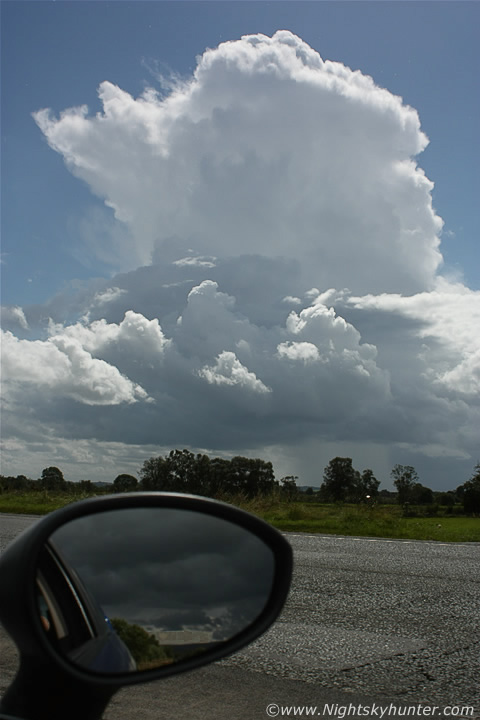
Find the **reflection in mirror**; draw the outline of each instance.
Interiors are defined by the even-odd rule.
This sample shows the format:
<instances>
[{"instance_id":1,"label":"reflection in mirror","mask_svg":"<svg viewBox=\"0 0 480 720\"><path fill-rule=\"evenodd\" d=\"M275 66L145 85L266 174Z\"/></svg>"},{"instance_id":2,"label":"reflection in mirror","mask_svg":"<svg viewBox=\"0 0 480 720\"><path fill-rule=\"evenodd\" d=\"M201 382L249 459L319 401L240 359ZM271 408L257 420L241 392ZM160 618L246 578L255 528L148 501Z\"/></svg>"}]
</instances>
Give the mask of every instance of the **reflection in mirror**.
<instances>
[{"instance_id":1,"label":"reflection in mirror","mask_svg":"<svg viewBox=\"0 0 480 720\"><path fill-rule=\"evenodd\" d=\"M38 609L44 631L55 648L78 665L100 673L120 673L146 670L174 663L202 652L230 639L250 625L263 612L272 588L275 561L272 550L259 538L247 530L220 518L193 511L159 507L120 509L78 518L55 530L42 550L37 571L37 591Z\"/></svg>"}]
</instances>

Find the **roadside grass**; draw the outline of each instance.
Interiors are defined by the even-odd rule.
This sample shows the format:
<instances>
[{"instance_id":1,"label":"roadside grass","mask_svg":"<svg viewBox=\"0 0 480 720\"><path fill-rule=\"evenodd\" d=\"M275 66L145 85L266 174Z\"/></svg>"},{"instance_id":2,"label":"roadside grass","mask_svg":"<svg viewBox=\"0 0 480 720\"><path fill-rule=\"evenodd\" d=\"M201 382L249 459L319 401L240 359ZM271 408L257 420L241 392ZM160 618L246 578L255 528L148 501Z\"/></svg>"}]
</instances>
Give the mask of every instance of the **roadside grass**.
<instances>
[{"instance_id":1,"label":"roadside grass","mask_svg":"<svg viewBox=\"0 0 480 720\"><path fill-rule=\"evenodd\" d=\"M274 496L249 499L243 496L229 497L225 496L220 499L242 508L260 517L281 531L315 534L325 534L450 542L480 542L480 518L445 513L442 509L432 516L416 516L413 508L412 515L405 517L402 508L397 505L377 505L373 506L342 504L328 504L313 502L285 502ZM0 493L0 512L44 515L75 501L93 496L86 493L75 495L57 492L12 492ZM106 493L98 492L94 495L102 495Z\"/></svg>"},{"instance_id":2,"label":"roadside grass","mask_svg":"<svg viewBox=\"0 0 480 720\"><path fill-rule=\"evenodd\" d=\"M92 496L88 493L70 494L60 492L38 491L21 492L13 491L0 494L0 512L9 513L45 515L66 505Z\"/></svg>"},{"instance_id":3,"label":"roadside grass","mask_svg":"<svg viewBox=\"0 0 480 720\"><path fill-rule=\"evenodd\" d=\"M248 503L239 503L247 509L261 517L278 529L283 531L316 534L320 533L353 536L395 538L400 539L432 540L446 542L480 542L480 518L450 515L439 515L431 517L404 517L402 507L394 505L378 505L371 507L360 505L341 505L313 503L277 503L269 507L255 505L255 500Z\"/></svg>"}]
</instances>

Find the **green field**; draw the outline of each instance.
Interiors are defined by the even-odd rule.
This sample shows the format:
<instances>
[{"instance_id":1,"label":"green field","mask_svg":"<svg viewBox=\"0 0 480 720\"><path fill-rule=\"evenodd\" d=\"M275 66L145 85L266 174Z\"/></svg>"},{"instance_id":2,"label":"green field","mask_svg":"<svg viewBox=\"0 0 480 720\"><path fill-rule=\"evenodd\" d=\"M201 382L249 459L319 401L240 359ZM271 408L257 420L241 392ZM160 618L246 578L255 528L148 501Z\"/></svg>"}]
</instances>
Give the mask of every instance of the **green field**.
<instances>
[{"instance_id":1,"label":"green field","mask_svg":"<svg viewBox=\"0 0 480 720\"><path fill-rule=\"evenodd\" d=\"M295 503L285 507L275 507L261 514L265 519L279 529L292 532L319 533L371 537L396 538L450 542L480 542L480 518L441 514L431 517L402 517L402 507L391 505L378 505L372 508L364 506L346 505L342 506L308 503Z\"/></svg>"},{"instance_id":2,"label":"green field","mask_svg":"<svg viewBox=\"0 0 480 720\"><path fill-rule=\"evenodd\" d=\"M261 517L278 529L290 532L332 534L371 537L396 538L450 542L480 542L480 517L470 517L459 514L447 514L444 508L439 508L433 516L421 516L425 509L412 509L413 517L403 517L402 508L396 505L376 505L372 507L361 505L346 505L324 504L313 502L283 502L266 498L248 500L237 498L229 501ZM43 515L74 501L85 498L86 494L75 496L65 493L52 493L44 492L7 492L0 495L0 512L34 514Z\"/></svg>"},{"instance_id":3,"label":"green field","mask_svg":"<svg viewBox=\"0 0 480 720\"><path fill-rule=\"evenodd\" d=\"M11 492L5 492L0 494L0 512L9 513L44 515L68 504L92 496L87 494L82 494L74 495L69 493L41 491L35 491L23 492L13 491Z\"/></svg>"}]
</instances>

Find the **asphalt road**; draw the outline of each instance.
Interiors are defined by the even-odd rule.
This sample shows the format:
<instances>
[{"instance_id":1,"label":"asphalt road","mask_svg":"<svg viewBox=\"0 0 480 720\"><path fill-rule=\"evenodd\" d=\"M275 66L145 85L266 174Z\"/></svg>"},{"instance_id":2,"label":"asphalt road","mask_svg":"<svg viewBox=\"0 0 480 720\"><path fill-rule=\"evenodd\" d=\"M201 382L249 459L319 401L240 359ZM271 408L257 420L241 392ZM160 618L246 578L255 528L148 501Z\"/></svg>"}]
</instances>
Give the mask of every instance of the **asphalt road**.
<instances>
[{"instance_id":1,"label":"asphalt road","mask_svg":"<svg viewBox=\"0 0 480 720\"><path fill-rule=\"evenodd\" d=\"M125 720L137 715L144 720L167 718L250 720L269 717L265 709L271 704L279 705L279 718L288 706L317 706L319 715L325 715L325 704L404 705L457 706L456 716L473 717L460 708L473 705L475 717L480 719L480 544L450 544L288 534L295 556L294 584L286 607L277 624L251 647L219 663L169 680L120 690L105 713L105 720ZM0 627L0 694L14 674L15 650ZM0 550L25 527L35 520L32 516L0 515Z\"/></svg>"}]
</instances>

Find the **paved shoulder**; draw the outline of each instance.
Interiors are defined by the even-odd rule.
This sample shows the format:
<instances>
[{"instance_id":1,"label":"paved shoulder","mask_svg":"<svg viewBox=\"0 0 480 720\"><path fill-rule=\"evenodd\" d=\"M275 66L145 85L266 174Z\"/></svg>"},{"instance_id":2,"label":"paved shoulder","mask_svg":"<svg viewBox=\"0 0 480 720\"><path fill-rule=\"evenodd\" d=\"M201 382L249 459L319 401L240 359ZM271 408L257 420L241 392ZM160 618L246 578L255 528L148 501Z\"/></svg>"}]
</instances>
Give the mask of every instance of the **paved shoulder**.
<instances>
[{"instance_id":1,"label":"paved shoulder","mask_svg":"<svg viewBox=\"0 0 480 720\"><path fill-rule=\"evenodd\" d=\"M0 552L2 552L13 539L23 531L39 520L42 516L34 515L30 515L7 513L0 513Z\"/></svg>"}]
</instances>

